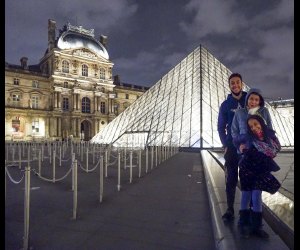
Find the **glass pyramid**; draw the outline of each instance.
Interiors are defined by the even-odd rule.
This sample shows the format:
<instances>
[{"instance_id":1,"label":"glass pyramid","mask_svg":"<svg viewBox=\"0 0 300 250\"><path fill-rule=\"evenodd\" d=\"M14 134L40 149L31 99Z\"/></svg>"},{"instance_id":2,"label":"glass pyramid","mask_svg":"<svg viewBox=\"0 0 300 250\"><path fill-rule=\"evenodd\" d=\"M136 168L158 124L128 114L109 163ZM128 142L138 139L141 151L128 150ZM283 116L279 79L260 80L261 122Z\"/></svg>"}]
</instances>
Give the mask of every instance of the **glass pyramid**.
<instances>
[{"instance_id":1,"label":"glass pyramid","mask_svg":"<svg viewBox=\"0 0 300 250\"><path fill-rule=\"evenodd\" d=\"M217 129L217 122L219 107L230 92L228 84L228 77L232 72L227 68L206 49L201 45L192 52L172 69L130 106L118 116L101 131L91 139L91 143L111 144L117 147L134 147L157 146L171 146L205 148L217 148L222 146L219 137ZM276 131L282 146L294 146L294 125L287 119L282 116L266 102L266 106L269 110L273 122L273 126ZM246 91L250 88L244 84Z\"/></svg>"}]
</instances>

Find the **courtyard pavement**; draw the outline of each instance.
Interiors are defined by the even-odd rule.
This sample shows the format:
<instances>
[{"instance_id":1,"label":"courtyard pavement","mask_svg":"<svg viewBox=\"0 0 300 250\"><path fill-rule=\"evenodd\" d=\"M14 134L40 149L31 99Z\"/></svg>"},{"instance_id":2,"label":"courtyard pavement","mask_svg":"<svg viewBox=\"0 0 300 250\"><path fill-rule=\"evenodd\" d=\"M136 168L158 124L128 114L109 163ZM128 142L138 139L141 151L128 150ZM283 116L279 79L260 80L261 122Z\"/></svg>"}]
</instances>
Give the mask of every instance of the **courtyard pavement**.
<instances>
[{"instance_id":1,"label":"courtyard pavement","mask_svg":"<svg viewBox=\"0 0 300 250\"><path fill-rule=\"evenodd\" d=\"M117 167L109 167L107 176L104 180L104 190L102 203L99 198L99 168L88 174L79 167L78 172L78 199L77 218L73 220L73 197L71 175L54 183L40 178L32 172L31 176L30 205L29 248L34 249L60 249L79 250L108 249L135 250L144 249L163 250L184 249L188 250L199 249L220 249L215 237L214 219L221 221L221 218L212 218L217 215L212 211L205 173L199 153L185 152L180 152L146 173L143 166L140 179L138 176L137 167L133 168L133 178L131 184L129 180L129 169L121 168L121 191L117 190ZM24 180L17 184L6 177L5 210L5 250L17 250L23 248L24 224ZM236 229L237 218L232 224L226 227L232 231L237 246L243 246L243 250L252 249L273 249L283 250L288 248L269 227L265 225L272 238L267 242L257 238L245 239L240 238ZM15 180L20 180L24 172L18 166L8 167L11 177ZM56 179L65 176L70 167L68 163L56 168ZM53 172L51 166L44 164L41 172L43 177L51 179ZM37 170L37 166L33 164L31 168ZM274 243L278 248L274 248Z\"/></svg>"}]
</instances>

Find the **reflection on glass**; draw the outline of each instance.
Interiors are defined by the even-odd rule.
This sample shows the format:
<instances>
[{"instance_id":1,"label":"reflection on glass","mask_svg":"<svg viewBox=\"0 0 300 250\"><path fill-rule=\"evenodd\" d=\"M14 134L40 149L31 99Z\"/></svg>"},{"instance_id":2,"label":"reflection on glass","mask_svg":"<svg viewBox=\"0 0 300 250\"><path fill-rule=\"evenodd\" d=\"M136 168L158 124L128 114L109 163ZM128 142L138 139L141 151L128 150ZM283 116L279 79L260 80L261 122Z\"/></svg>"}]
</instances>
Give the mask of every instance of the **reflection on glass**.
<instances>
[{"instance_id":1,"label":"reflection on glass","mask_svg":"<svg viewBox=\"0 0 300 250\"><path fill-rule=\"evenodd\" d=\"M280 220L290 227L290 229L294 230L294 201L291 200L285 196L278 192L272 195L268 193L264 192L263 191L262 196L263 201L280 219Z\"/></svg>"}]
</instances>

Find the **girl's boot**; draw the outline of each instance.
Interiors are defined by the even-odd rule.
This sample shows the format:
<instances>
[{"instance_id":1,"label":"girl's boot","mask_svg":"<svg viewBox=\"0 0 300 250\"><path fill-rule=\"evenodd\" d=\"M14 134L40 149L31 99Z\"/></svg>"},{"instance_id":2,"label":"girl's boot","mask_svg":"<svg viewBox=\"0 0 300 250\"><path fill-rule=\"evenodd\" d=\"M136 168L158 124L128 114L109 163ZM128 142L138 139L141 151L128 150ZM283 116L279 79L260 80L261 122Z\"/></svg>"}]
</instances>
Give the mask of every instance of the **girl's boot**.
<instances>
[{"instance_id":1,"label":"girl's boot","mask_svg":"<svg viewBox=\"0 0 300 250\"><path fill-rule=\"evenodd\" d=\"M243 238L249 238L251 230L251 211L250 209L246 209L244 210L240 210L239 213L239 218L238 225L240 233Z\"/></svg>"},{"instance_id":2,"label":"girl's boot","mask_svg":"<svg viewBox=\"0 0 300 250\"><path fill-rule=\"evenodd\" d=\"M269 238L269 234L262 229L263 226L262 221L262 212L252 212L252 234L260 238L264 238L265 239Z\"/></svg>"}]
</instances>

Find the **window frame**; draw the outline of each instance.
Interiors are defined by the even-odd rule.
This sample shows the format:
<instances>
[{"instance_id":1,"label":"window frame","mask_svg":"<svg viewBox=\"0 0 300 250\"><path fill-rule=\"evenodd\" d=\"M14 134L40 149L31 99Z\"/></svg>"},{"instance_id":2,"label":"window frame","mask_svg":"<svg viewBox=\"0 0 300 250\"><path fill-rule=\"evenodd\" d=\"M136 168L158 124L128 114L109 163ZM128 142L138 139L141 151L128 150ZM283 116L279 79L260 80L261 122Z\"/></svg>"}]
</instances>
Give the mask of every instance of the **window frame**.
<instances>
[{"instance_id":1,"label":"window frame","mask_svg":"<svg viewBox=\"0 0 300 250\"><path fill-rule=\"evenodd\" d=\"M13 85L18 85L16 86L20 85L20 79L18 78L14 78L13 83Z\"/></svg>"},{"instance_id":2,"label":"window frame","mask_svg":"<svg viewBox=\"0 0 300 250\"><path fill-rule=\"evenodd\" d=\"M90 98L86 97L83 97L81 101L82 101L81 104L81 112L84 113L91 113L91 103Z\"/></svg>"},{"instance_id":3,"label":"window frame","mask_svg":"<svg viewBox=\"0 0 300 250\"><path fill-rule=\"evenodd\" d=\"M106 112L106 103L103 101L101 101L100 104L100 113L105 114Z\"/></svg>"},{"instance_id":4,"label":"window frame","mask_svg":"<svg viewBox=\"0 0 300 250\"><path fill-rule=\"evenodd\" d=\"M82 73L81 71L82 75L82 76L87 77L88 77L88 66L85 64L83 64L82 67Z\"/></svg>"},{"instance_id":5,"label":"window frame","mask_svg":"<svg viewBox=\"0 0 300 250\"><path fill-rule=\"evenodd\" d=\"M63 97L62 100L63 104L62 102L62 110L65 111L69 111L69 106L70 108L69 102L69 98L67 97Z\"/></svg>"},{"instance_id":6,"label":"window frame","mask_svg":"<svg viewBox=\"0 0 300 250\"><path fill-rule=\"evenodd\" d=\"M39 107L39 96L34 95L34 96L31 97L31 108L36 109L40 108Z\"/></svg>"},{"instance_id":7,"label":"window frame","mask_svg":"<svg viewBox=\"0 0 300 250\"><path fill-rule=\"evenodd\" d=\"M67 60L63 60L62 63L62 72L65 73L69 73L70 71L70 64Z\"/></svg>"},{"instance_id":8,"label":"window frame","mask_svg":"<svg viewBox=\"0 0 300 250\"><path fill-rule=\"evenodd\" d=\"M99 70L100 79L105 80L106 79L105 76L106 76L106 72L105 68L101 67Z\"/></svg>"}]
</instances>

